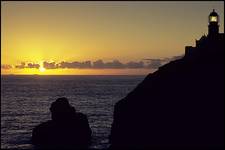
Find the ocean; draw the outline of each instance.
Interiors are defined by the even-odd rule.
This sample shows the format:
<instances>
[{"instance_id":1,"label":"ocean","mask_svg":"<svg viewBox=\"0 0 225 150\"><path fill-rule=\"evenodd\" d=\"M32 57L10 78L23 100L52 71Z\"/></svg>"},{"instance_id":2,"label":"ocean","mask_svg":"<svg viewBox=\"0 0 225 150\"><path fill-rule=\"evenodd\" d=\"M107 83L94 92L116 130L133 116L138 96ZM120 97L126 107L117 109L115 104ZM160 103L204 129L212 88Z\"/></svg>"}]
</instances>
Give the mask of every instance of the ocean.
<instances>
[{"instance_id":1,"label":"ocean","mask_svg":"<svg viewBox=\"0 0 225 150\"><path fill-rule=\"evenodd\" d=\"M49 110L51 103L60 97L67 97L71 105L75 107L77 111L86 114L88 118L89 124L92 130L92 144L89 148L103 149L108 148L109 144L108 138L109 136L113 119L113 111L115 103L124 97L138 85L146 76L120 76L122 75L114 76L108 76L102 75L98 76L94 75L57 76L25 75L3 75L1 78L1 149L33 149L31 142L32 129L40 123L51 119L50 110Z\"/></svg>"}]
</instances>

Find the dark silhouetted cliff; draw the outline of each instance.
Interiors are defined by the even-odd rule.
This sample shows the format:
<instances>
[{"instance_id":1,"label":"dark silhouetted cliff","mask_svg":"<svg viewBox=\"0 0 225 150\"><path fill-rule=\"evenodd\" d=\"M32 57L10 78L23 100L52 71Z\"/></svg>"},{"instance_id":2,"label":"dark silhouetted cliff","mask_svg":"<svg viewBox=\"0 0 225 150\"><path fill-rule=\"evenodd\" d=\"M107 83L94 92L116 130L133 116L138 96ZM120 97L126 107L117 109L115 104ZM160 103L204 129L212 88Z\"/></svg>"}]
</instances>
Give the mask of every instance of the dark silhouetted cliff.
<instances>
[{"instance_id":1,"label":"dark silhouetted cliff","mask_svg":"<svg viewBox=\"0 0 225 150\"><path fill-rule=\"evenodd\" d=\"M161 67L155 72L147 76L142 83L141 83L123 99L116 103L114 110L114 120L112 126L110 139L111 143L111 148L141 148L166 149L170 148L185 149L191 149L195 148L199 149L203 148L214 149L223 149L224 145L224 34L203 36L199 41L196 41L196 47L186 47L185 56L181 59L173 61Z\"/></svg>"}]
</instances>

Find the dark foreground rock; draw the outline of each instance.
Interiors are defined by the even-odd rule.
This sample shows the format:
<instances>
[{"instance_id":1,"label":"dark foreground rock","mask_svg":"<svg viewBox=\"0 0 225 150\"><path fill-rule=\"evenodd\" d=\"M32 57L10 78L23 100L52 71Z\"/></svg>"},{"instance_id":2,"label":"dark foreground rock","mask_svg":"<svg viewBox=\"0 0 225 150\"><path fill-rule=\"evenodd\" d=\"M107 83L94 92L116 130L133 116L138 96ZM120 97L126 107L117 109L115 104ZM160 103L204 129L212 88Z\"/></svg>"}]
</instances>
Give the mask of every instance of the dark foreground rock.
<instances>
[{"instance_id":1,"label":"dark foreground rock","mask_svg":"<svg viewBox=\"0 0 225 150\"><path fill-rule=\"evenodd\" d=\"M114 110L114 120L112 126L110 139L111 147L116 149L120 148L157 149L224 149L224 34L215 35L204 37L196 43L196 47L186 47L186 55L181 59L173 61L159 68L158 71L148 75L138 86L123 99L116 103Z\"/></svg>"},{"instance_id":2,"label":"dark foreground rock","mask_svg":"<svg viewBox=\"0 0 225 150\"><path fill-rule=\"evenodd\" d=\"M50 148L55 149L87 149L91 142L91 129L90 129L86 115L85 115L81 113L76 113L74 107L70 106L66 98L58 98L52 105L50 109L52 113L52 120L42 123L34 128L33 130L32 137L32 142L35 146L35 148L42 149Z\"/></svg>"}]
</instances>

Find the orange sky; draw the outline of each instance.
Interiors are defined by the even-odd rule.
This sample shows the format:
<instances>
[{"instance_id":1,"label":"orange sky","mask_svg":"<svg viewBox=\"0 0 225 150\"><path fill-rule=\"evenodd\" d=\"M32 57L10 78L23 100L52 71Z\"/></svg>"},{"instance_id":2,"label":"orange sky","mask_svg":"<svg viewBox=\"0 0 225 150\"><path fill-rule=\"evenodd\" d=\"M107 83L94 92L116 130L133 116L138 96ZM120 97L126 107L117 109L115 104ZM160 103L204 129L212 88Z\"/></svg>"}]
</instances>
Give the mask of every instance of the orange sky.
<instances>
[{"instance_id":1,"label":"orange sky","mask_svg":"<svg viewBox=\"0 0 225 150\"><path fill-rule=\"evenodd\" d=\"M224 24L224 2L140 2L87 2L80 2L76 1L70 2L57 1L53 2L33 2L35 1L25 2L6 1L1 3L1 64L13 66L10 68L6 69L1 68L2 74L146 74L156 69L154 68L141 66L134 69L126 63L133 62L137 63L143 61L145 66L152 61L146 61L142 59L158 59L153 66L159 66L159 62L163 59L170 58L184 54L184 47L187 45L194 45L195 39L200 38L203 34L207 34L207 28L208 14L214 9L220 14L220 32L223 32ZM54 69L33 69L27 68L19 69L14 67L22 62L29 63L38 64L43 68L43 61L52 62L59 65L61 61L68 62L82 62L89 61L94 62L101 59L105 64L105 68L90 68L90 67L79 69L64 69L60 68ZM112 62L116 60L120 61L123 67L117 68L116 64L112 63L107 64L107 62ZM108 66L113 65L113 67Z\"/></svg>"}]
</instances>

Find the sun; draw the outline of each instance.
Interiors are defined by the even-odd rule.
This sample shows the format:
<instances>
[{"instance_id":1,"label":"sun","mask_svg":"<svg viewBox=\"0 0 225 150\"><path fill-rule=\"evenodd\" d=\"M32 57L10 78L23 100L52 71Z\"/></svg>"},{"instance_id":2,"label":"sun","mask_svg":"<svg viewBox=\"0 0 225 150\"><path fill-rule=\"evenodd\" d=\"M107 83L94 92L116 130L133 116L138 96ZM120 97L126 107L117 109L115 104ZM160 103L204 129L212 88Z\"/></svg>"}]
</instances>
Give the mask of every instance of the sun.
<instances>
[{"instance_id":1,"label":"sun","mask_svg":"<svg viewBox=\"0 0 225 150\"><path fill-rule=\"evenodd\" d=\"M39 70L40 72L44 72L46 69L44 67L40 67Z\"/></svg>"}]
</instances>

